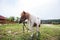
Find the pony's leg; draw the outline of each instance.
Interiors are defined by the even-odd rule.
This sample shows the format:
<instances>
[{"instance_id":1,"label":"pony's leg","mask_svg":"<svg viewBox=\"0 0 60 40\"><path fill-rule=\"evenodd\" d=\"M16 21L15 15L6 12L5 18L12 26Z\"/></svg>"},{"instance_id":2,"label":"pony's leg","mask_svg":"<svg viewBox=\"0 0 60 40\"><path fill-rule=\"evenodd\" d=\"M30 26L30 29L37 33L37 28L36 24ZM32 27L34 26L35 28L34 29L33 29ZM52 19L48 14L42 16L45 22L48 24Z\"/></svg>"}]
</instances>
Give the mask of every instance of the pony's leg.
<instances>
[{"instance_id":1,"label":"pony's leg","mask_svg":"<svg viewBox=\"0 0 60 40\"><path fill-rule=\"evenodd\" d=\"M36 30L36 32L39 32L39 25L37 25Z\"/></svg>"},{"instance_id":2,"label":"pony's leg","mask_svg":"<svg viewBox=\"0 0 60 40\"><path fill-rule=\"evenodd\" d=\"M40 40L40 28L38 24L36 30L37 31L36 36L37 36L37 40ZM41 24L40 25L41 27Z\"/></svg>"},{"instance_id":3,"label":"pony's leg","mask_svg":"<svg viewBox=\"0 0 60 40\"><path fill-rule=\"evenodd\" d=\"M40 31L39 25L37 25L36 30L36 34L38 37L38 34Z\"/></svg>"},{"instance_id":4,"label":"pony's leg","mask_svg":"<svg viewBox=\"0 0 60 40\"><path fill-rule=\"evenodd\" d=\"M31 25L33 24L29 25L29 29L31 33L31 38L33 36L34 32L33 25Z\"/></svg>"},{"instance_id":5,"label":"pony's leg","mask_svg":"<svg viewBox=\"0 0 60 40\"><path fill-rule=\"evenodd\" d=\"M33 23L29 21L28 24L28 28L31 33L31 38L33 35L33 31L34 33L33 27Z\"/></svg>"},{"instance_id":6,"label":"pony's leg","mask_svg":"<svg viewBox=\"0 0 60 40\"><path fill-rule=\"evenodd\" d=\"M24 28L25 24L23 22L23 34L25 32Z\"/></svg>"}]
</instances>

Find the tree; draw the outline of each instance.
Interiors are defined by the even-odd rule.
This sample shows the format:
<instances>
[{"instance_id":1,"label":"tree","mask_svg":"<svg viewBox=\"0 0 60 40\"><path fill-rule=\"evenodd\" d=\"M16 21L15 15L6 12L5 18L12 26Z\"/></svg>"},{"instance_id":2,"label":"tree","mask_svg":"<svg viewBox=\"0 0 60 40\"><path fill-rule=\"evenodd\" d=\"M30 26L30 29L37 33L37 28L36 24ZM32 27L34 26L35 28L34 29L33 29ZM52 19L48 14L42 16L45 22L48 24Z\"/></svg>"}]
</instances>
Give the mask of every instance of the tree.
<instances>
[{"instance_id":1,"label":"tree","mask_svg":"<svg viewBox=\"0 0 60 40\"><path fill-rule=\"evenodd\" d=\"M15 18L13 16L9 16L11 17L7 18L8 21L13 22L14 22Z\"/></svg>"},{"instance_id":2,"label":"tree","mask_svg":"<svg viewBox=\"0 0 60 40\"><path fill-rule=\"evenodd\" d=\"M16 22L19 23L20 19L19 17L16 17Z\"/></svg>"},{"instance_id":3,"label":"tree","mask_svg":"<svg viewBox=\"0 0 60 40\"><path fill-rule=\"evenodd\" d=\"M10 18L11 23L12 22L13 22L15 18L12 16Z\"/></svg>"}]
</instances>

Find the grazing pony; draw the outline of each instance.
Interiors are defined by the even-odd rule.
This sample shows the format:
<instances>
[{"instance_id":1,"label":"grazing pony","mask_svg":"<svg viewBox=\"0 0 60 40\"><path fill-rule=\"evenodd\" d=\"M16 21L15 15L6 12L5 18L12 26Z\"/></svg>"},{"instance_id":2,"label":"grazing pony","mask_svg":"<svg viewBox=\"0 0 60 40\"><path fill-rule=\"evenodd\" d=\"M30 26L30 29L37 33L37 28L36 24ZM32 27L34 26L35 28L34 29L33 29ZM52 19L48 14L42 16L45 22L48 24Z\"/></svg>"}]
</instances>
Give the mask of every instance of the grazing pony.
<instances>
[{"instance_id":1,"label":"grazing pony","mask_svg":"<svg viewBox=\"0 0 60 40\"><path fill-rule=\"evenodd\" d=\"M36 27L36 32L37 34L40 30L39 31L40 23L40 19L39 18L32 15L27 12L23 11L21 14L20 23L24 22L27 18L28 22L26 23L28 23L28 27L29 29L32 33L33 35L34 31L33 28ZM31 36L32 36L32 35L31 34Z\"/></svg>"}]
</instances>

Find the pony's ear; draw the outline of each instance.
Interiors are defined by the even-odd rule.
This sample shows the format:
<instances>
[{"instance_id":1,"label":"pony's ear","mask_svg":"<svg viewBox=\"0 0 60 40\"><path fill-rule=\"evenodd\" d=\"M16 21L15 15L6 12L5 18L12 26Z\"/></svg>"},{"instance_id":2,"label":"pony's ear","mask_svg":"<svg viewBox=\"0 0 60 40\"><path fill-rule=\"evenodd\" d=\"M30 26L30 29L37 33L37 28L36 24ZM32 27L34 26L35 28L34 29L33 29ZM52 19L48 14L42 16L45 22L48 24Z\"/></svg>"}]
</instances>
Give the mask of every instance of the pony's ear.
<instances>
[{"instance_id":1,"label":"pony's ear","mask_svg":"<svg viewBox=\"0 0 60 40\"><path fill-rule=\"evenodd\" d=\"M26 14L24 10L23 12L25 14Z\"/></svg>"}]
</instances>

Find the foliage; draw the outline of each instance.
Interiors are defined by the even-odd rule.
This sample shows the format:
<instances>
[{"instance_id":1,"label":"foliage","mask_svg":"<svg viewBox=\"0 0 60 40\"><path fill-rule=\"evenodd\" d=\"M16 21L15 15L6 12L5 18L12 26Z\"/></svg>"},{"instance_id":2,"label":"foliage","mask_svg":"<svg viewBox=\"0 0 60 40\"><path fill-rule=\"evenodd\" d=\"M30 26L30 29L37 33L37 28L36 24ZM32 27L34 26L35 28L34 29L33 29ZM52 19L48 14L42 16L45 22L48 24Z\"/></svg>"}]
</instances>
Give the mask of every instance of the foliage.
<instances>
[{"instance_id":1,"label":"foliage","mask_svg":"<svg viewBox=\"0 0 60 40\"><path fill-rule=\"evenodd\" d=\"M19 23L20 19L19 17L16 17L16 23Z\"/></svg>"},{"instance_id":2,"label":"foliage","mask_svg":"<svg viewBox=\"0 0 60 40\"><path fill-rule=\"evenodd\" d=\"M15 20L16 19L12 16L6 19L10 21L11 21L11 22Z\"/></svg>"},{"instance_id":3,"label":"foliage","mask_svg":"<svg viewBox=\"0 0 60 40\"><path fill-rule=\"evenodd\" d=\"M42 24L60 24L60 19L51 19L49 20L42 20Z\"/></svg>"}]
</instances>

